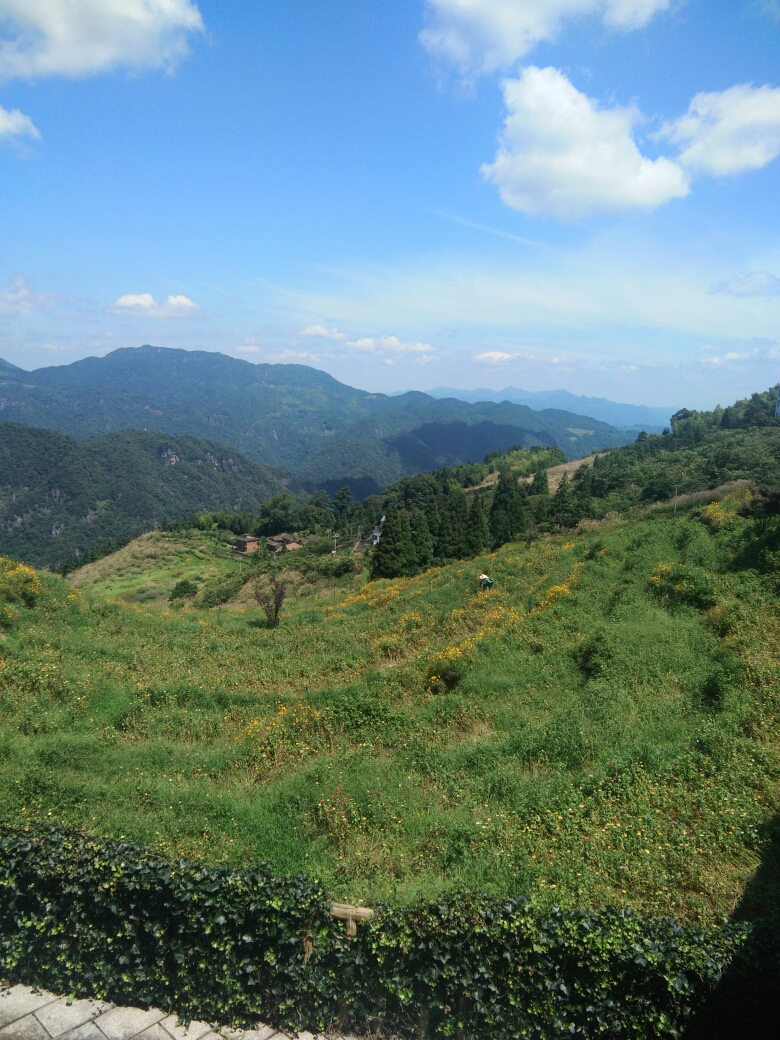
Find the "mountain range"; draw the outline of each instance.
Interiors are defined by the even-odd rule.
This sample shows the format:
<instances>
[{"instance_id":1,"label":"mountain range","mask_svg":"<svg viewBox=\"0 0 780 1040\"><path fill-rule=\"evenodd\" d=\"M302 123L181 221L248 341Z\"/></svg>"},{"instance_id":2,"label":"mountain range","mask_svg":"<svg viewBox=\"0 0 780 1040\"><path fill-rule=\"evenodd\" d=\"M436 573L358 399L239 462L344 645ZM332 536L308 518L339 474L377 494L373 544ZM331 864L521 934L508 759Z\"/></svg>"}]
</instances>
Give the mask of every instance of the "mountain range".
<instances>
[{"instance_id":1,"label":"mountain range","mask_svg":"<svg viewBox=\"0 0 780 1040\"><path fill-rule=\"evenodd\" d=\"M146 346L119 349L106 355L28 372L0 361L0 419L55 430L78 440L126 429L154 430L173 436L191 435L220 442L263 464L287 468L304 490L323 487L330 492L347 482L356 498L379 490L402 476L483 458L487 452L534 444L557 445L572 459L602 448L617 447L633 439L633 434L596 419L562 409L535 410L523 404L490 401L473 403L416 392L393 396L368 392L344 385L323 371L300 365L255 364L216 353Z\"/></svg>"},{"instance_id":2,"label":"mountain range","mask_svg":"<svg viewBox=\"0 0 780 1040\"><path fill-rule=\"evenodd\" d=\"M0 421L0 555L12 555L37 565L54 565L73 554L114 539L134 537L166 518L178 518L199 511L258 511L261 502L286 489L280 480L281 472L248 459L224 444L191 436L173 437L162 433L127 430L76 440L56 432Z\"/></svg>"},{"instance_id":3,"label":"mountain range","mask_svg":"<svg viewBox=\"0 0 780 1040\"><path fill-rule=\"evenodd\" d=\"M438 387L426 392L435 399L452 398L471 403L505 401L526 405L534 409L563 409L596 419L622 429L660 433L663 427L669 427L670 417L678 410L673 407L652 407L614 402L605 398L596 398L577 395L565 390L543 391L527 391L511 386L498 391L482 388L463 390L447 387Z\"/></svg>"}]
</instances>

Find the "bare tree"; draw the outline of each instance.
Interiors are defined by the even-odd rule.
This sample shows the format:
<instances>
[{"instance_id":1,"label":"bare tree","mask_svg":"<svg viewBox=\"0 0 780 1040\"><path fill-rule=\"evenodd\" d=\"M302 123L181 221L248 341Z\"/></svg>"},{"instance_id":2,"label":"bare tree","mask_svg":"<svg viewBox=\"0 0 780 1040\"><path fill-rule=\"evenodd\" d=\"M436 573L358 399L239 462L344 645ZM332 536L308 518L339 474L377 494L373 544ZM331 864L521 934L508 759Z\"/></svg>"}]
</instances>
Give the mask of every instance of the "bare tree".
<instances>
[{"instance_id":1,"label":"bare tree","mask_svg":"<svg viewBox=\"0 0 780 1040\"><path fill-rule=\"evenodd\" d=\"M275 628L279 623L282 607L286 598L288 589L286 582L280 579L274 578L272 582L270 592L262 591L256 587L254 592L257 603L264 610L267 620L268 628Z\"/></svg>"}]
</instances>

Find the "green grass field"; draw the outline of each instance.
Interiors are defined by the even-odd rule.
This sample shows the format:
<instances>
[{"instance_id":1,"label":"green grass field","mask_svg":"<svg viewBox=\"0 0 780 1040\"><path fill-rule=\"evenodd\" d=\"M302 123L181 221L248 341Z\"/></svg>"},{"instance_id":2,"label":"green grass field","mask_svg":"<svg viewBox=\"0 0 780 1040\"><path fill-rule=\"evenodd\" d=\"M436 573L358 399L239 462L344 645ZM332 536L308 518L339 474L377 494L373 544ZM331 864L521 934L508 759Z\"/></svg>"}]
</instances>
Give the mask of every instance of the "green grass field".
<instances>
[{"instance_id":1,"label":"green grass field","mask_svg":"<svg viewBox=\"0 0 780 1040\"><path fill-rule=\"evenodd\" d=\"M280 872L306 870L324 881L335 897L353 902L404 901L460 887L529 897L540 906L626 906L692 921L720 921L733 910L760 861L780 799L780 692L777 576L757 561L764 529L735 513L740 491L723 502L672 516L663 511L500 551L412 578L367 583L362 575L311 581L291 573L292 592L277 630L267 630L249 584L222 610L167 605L170 589L181 577L218 581L238 567L227 548L210 535L149 535L64 581L6 565L0 577L8 602L26 581L35 607L11 602L0 638L0 796L5 817L50 819L211 861L272 860ZM484 570L496 579L494 591L481 594L476 577ZM776 900L775 889L751 897Z\"/></svg>"}]
</instances>

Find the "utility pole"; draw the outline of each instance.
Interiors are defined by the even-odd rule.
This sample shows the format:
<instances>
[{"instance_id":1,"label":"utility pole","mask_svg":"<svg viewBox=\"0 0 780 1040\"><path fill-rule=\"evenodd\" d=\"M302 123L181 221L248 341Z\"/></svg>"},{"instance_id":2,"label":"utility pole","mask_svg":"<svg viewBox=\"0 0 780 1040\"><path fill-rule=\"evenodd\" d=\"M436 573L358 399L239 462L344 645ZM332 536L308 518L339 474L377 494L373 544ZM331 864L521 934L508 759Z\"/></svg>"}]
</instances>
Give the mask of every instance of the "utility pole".
<instances>
[{"instance_id":1,"label":"utility pole","mask_svg":"<svg viewBox=\"0 0 780 1040\"><path fill-rule=\"evenodd\" d=\"M675 485L675 489L674 510L674 514L673 514L676 518L677 503L678 491L679 485Z\"/></svg>"}]
</instances>

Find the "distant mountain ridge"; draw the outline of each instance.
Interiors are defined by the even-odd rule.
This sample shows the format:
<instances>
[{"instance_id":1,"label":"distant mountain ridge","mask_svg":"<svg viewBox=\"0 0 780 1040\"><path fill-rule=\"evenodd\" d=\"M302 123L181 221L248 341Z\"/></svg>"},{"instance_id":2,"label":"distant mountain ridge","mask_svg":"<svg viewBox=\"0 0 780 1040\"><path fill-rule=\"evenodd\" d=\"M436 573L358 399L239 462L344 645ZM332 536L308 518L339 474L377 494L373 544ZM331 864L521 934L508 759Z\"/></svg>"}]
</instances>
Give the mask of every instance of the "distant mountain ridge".
<instances>
[{"instance_id":1,"label":"distant mountain ridge","mask_svg":"<svg viewBox=\"0 0 780 1040\"><path fill-rule=\"evenodd\" d=\"M244 457L233 448L211 440L131 430L121 431L77 441L60 433L0 421L0 555L12 555L38 565L54 565L76 553L117 538L134 537L166 518L178 518L196 511L257 511L262 501L286 489L279 478L284 475Z\"/></svg>"},{"instance_id":2,"label":"distant mountain ridge","mask_svg":"<svg viewBox=\"0 0 780 1040\"><path fill-rule=\"evenodd\" d=\"M671 407L663 408L614 402L605 398L596 398L577 395L565 390L543 391L527 391L511 386L498 391L482 388L463 390L447 387L438 387L426 392L433 398L442 399L450 397L470 403L507 401L526 405L534 409L550 408L567 410L602 421L621 429L643 429L647 432L659 432L670 424L670 417L678 409Z\"/></svg>"},{"instance_id":3,"label":"distant mountain ridge","mask_svg":"<svg viewBox=\"0 0 780 1040\"><path fill-rule=\"evenodd\" d=\"M130 428L162 431L169 435L207 437L229 445L257 462L289 468L306 489L352 482L364 492L378 490L404 475L483 458L487 450L506 450L510 445L557 444L573 459L599 448L620 446L634 437L598 420L563 410L536 411L522 404L486 402L474 404L453 399L440 400L416 391L393 397L351 388L324 372L303 365L255 364L214 352L161 348L147 345L31 372L0 366L0 419L56 430L78 439Z\"/></svg>"}]
</instances>

